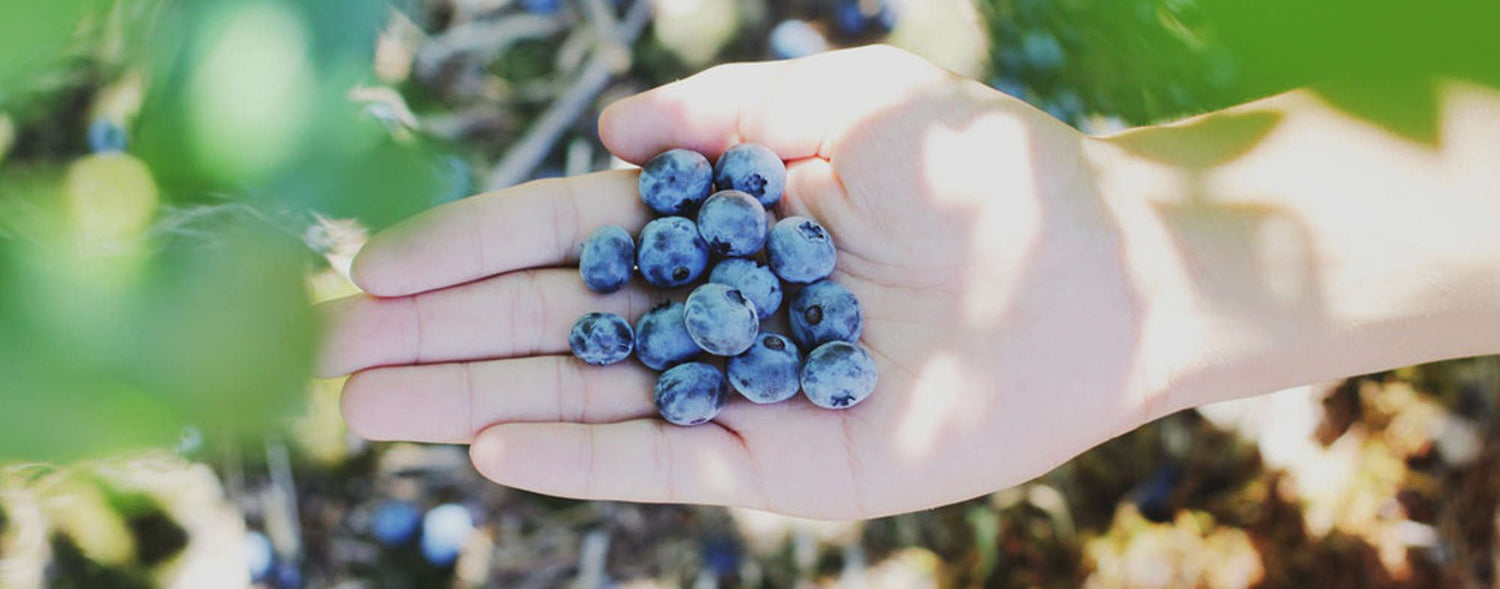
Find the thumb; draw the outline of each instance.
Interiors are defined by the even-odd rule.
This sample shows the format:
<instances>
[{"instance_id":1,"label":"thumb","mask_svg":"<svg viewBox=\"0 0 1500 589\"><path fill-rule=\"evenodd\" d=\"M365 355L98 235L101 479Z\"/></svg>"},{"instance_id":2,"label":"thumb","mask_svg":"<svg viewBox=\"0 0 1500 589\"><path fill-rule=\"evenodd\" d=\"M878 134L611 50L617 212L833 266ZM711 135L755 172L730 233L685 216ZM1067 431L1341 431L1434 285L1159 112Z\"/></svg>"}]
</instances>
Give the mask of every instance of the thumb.
<instances>
[{"instance_id":1,"label":"thumb","mask_svg":"<svg viewBox=\"0 0 1500 589\"><path fill-rule=\"evenodd\" d=\"M693 76L614 103L601 114L599 132L606 147L620 158L639 164L667 149L683 147L715 157L732 145L743 142L762 143L786 160L829 155L829 146L859 121L903 99L907 94L952 75L910 53L886 45L831 52L794 60L720 65Z\"/></svg>"}]
</instances>

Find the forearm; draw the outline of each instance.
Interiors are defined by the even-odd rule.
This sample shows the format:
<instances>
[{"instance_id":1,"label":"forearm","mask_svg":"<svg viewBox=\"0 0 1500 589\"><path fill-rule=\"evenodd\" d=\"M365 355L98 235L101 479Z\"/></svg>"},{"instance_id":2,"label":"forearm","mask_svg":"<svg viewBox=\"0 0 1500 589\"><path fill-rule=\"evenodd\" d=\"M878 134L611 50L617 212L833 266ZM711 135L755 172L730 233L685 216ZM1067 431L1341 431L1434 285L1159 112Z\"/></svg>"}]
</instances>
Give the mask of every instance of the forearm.
<instances>
[{"instance_id":1,"label":"forearm","mask_svg":"<svg viewBox=\"0 0 1500 589\"><path fill-rule=\"evenodd\" d=\"M1289 93L1177 125L1139 130L1090 142L1101 190L1118 218L1141 309L1141 401L1150 415L1291 386L1435 360L1500 352L1500 161L1500 92L1467 85L1440 86L1437 136L1428 142L1404 138L1330 107L1308 91Z\"/></svg>"}]
</instances>

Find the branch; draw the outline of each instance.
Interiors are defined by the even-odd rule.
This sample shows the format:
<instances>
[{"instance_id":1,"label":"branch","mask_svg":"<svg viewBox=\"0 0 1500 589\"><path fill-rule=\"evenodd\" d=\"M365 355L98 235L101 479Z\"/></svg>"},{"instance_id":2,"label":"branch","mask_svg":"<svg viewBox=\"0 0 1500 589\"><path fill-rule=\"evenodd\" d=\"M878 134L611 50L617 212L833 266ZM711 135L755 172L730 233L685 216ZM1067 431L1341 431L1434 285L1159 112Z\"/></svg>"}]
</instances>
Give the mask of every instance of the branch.
<instances>
[{"instance_id":1,"label":"branch","mask_svg":"<svg viewBox=\"0 0 1500 589\"><path fill-rule=\"evenodd\" d=\"M610 50L610 45L601 43L567 91L546 110L526 132L506 153L496 166L487 176L483 185L485 190L494 190L514 185L524 180L542 162L563 133L585 112L622 64L620 53ZM637 0L615 31L616 46L628 46L634 42L649 21L651 12L649 0Z\"/></svg>"}]
</instances>

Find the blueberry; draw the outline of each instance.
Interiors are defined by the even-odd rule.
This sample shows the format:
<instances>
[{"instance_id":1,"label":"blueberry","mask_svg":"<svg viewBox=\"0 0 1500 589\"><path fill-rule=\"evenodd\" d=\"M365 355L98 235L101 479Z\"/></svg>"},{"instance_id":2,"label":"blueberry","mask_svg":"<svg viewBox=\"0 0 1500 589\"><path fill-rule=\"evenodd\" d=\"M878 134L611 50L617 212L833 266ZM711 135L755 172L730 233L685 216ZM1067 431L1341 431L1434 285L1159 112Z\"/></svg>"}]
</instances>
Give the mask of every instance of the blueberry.
<instances>
[{"instance_id":1,"label":"blueberry","mask_svg":"<svg viewBox=\"0 0 1500 589\"><path fill-rule=\"evenodd\" d=\"M1033 70L1040 72L1047 72L1059 69L1063 66L1066 60L1066 53L1059 40L1054 36L1044 31L1032 31L1023 35L1021 39L1021 49L1022 57Z\"/></svg>"},{"instance_id":2,"label":"blueberry","mask_svg":"<svg viewBox=\"0 0 1500 589\"><path fill-rule=\"evenodd\" d=\"M1142 515L1150 521L1161 523L1173 521L1176 510L1174 502L1181 479L1181 468L1173 463L1167 463L1159 467L1156 471L1125 495L1134 502Z\"/></svg>"},{"instance_id":3,"label":"blueberry","mask_svg":"<svg viewBox=\"0 0 1500 589\"><path fill-rule=\"evenodd\" d=\"M712 189L712 168L704 155L685 149L673 149L658 155L648 162L642 171L638 181L638 187L641 198L650 208L663 215L681 215L690 213L709 196Z\"/></svg>"},{"instance_id":4,"label":"blueberry","mask_svg":"<svg viewBox=\"0 0 1500 589\"><path fill-rule=\"evenodd\" d=\"M573 354L585 362L594 365L606 365L616 363L628 357L634 346L634 333L628 322L616 314L593 312L585 314L576 321L569 335L569 344Z\"/></svg>"},{"instance_id":5,"label":"blueberry","mask_svg":"<svg viewBox=\"0 0 1500 589\"><path fill-rule=\"evenodd\" d=\"M697 217L699 233L707 244L711 253L720 256L744 256L760 252L765 242L768 228L765 209L755 198L744 192L736 190L723 190L712 195L702 204Z\"/></svg>"},{"instance_id":6,"label":"blueberry","mask_svg":"<svg viewBox=\"0 0 1500 589\"><path fill-rule=\"evenodd\" d=\"M274 586L278 589L301 589L303 582L303 577L300 569L298 563L290 561L281 561L276 564L274 574L275 580Z\"/></svg>"},{"instance_id":7,"label":"blueberry","mask_svg":"<svg viewBox=\"0 0 1500 589\"><path fill-rule=\"evenodd\" d=\"M896 24L896 14L889 2L882 0L838 0L835 6L835 23L840 32L847 35L861 35L874 29L880 32L890 32Z\"/></svg>"},{"instance_id":8,"label":"blueberry","mask_svg":"<svg viewBox=\"0 0 1500 589\"><path fill-rule=\"evenodd\" d=\"M735 145L721 155L714 167L714 181L719 190L733 189L744 192L755 198L766 208L774 206L782 197L787 179L787 171L780 157L763 145L751 143Z\"/></svg>"},{"instance_id":9,"label":"blueberry","mask_svg":"<svg viewBox=\"0 0 1500 589\"><path fill-rule=\"evenodd\" d=\"M731 386L744 397L755 403L774 403L786 400L795 395L800 389L799 375L801 364L798 349L788 337L772 333L761 333L753 346L741 354L730 358L727 363L727 374Z\"/></svg>"},{"instance_id":10,"label":"blueberry","mask_svg":"<svg viewBox=\"0 0 1500 589\"><path fill-rule=\"evenodd\" d=\"M642 229L636 251L638 267L643 277L653 285L664 288L672 288L686 285L700 276L706 269L709 259L709 250L693 221L683 217L662 217L650 222Z\"/></svg>"},{"instance_id":11,"label":"blueberry","mask_svg":"<svg viewBox=\"0 0 1500 589\"><path fill-rule=\"evenodd\" d=\"M836 251L832 238L820 224L808 217L794 216L780 220L771 230L766 245L770 266L774 273L785 281L795 283L809 283L828 276L833 270L836 260Z\"/></svg>"},{"instance_id":12,"label":"blueberry","mask_svg":"<svg viewBox=\"0 0 1500 589\"><path fill-rule=\"evenodd\" d=\"M422 515L417 506L407 501L392 500L381 503L374 511L371 522L371 533L381 544L392 547L403 545L414 537L421 523Z\"/></svg>"},{"instance_id":13,"label":"blueberry","mask_svg":"<svg viewBox=\"0 0 1500 589\"><path fill-rule=\"evenodd\" d=\"M586 286L595 292L608 293L618 290L628 282L635 263L635 245L630 235L623 229L617 226L609 225L596 230L583 242L579 268L580 274Z\"/></svg>"},{"instance_id":14,"label":"blueberry","mask_svg":"<svg viewBox=\"0 0 1500 589\"><path fill-rule=\"evenodd\" d=\"M812 349L830 341L856 342L862 331L862 316L857 298L845 288L831 280L825 279L806 286L794 296L789 306L788 315L791 334L804 349Z\"/></svg>"},{"instance_id":15,"label":"blueberry","mask_svg":"<svg viewBox=\"0 0 1500 589\"><path fill-rule=\"evenodd\" d=\"M472 517L468 509L461 505L449 503L438 506L427 512L423 518L420 545L421 552L428 562L437 566L447 566L457 559L475 529Z\"/></svg>"},{"instance_id":16,"label":"blueberry","mask_svg":"<svg viewBox=\"0 0 1500 589\"><path fill-rule=\"evenodd\" d=\"M728 397L728 390L723 372L711 365L699 362L689 362L672 368L661 374L654 390L654 402L661 416L670 423L686 426L697 425L713 419L722 409Z\"/></svg>"},{"instance_id":17,"label":"blueberry","mask_svg":"<svg viewBox=\"0 0 1500 589\"><path fill-rule=\"evenodd\" d=\"M804 393L811 402L820 407L831 409L848 408L861 402L872 393L877 383L877 370L869 353L857 345L841 341L834 341L819 346L809 354L802 368L801 383Z\"/></svg>"},{"instance_id":18,"label":"blueberry","mask_svg":"<svg viewBox=\"0 0 1500 589\"><path fill-rule=\"evenodd\" d=\"M95 153L122 152L126 149L127 141L125 130L119 125L109 119L100 117L95 119L89 124L87 138L90 150Z\"/></svg>"},{"instance_id":19,"label":"blueberry","mask_svg":"<svg viewBox=\"0 0 1500 589\"><path fill-rule=\"evenodd\" d=\"M792 19L782 21L773 27L768 37L768 46L773 57L777 59L799 58L827 51L829 47L828 42L821 32L805 21Z\"/></svg>"},{"instance_id":20,"label":"blueberry","mask_svg":"<svg viewBox=\"0 0 1500 589\"><path fill-rule=\"evenodd\" d=\"M635 354L642 364L654 370L660 371L689 360L703 351L691 337L686 328L683 314L684 306L679 303L668 301L658 305L641 317L636 326Z\"/></svg>"},{"instance_id":21,"label":"blueberry","mask_svg":"<svg viewBox=\"0 0 1500 589\"><path fill-rule=\"evenodd\" d=\"M536 14L550 15L559 11L562 4L562 0L521 0L520 5L527 11Z\"/></svg>"},{"instance_id":22,"label":"blueberry","mask_svg":"<svg viewBox=\"0 0 1500 589\"><path fill-rule=\"evenodd\" d=\"M835 6L835 23L840 32L850 35L856 35L864 32L867 20L858 0L840 0Z\"/></svg>"},{"instance_id":23,"label":"blueberry","mask_svg":"<svg viewBox=\"0 0 1500 589\"><path fill-rule=\"evenodd\" d=\"M780 308L782 300L782 288L779 280L766 265L753 260L742 258L729 258L719 262L710 273L709 282L724 285L739 291L754 304L760 320L764 320L773 314Z\"/></svg>"},{"instance_id":24,"label":"blueberry","mask_svg":"<svg viewBox=\"0 0 1500 589\"><path fill-rule=\"evenodd\" d=\"M743 352L753 344L758 331L759 319L753 303L739 291L721 284L707 283L698 287L688 296L685 304L684 317L686 328L693 340L704 350L712 354L722 356L732 356Z\"/></svg>"},{"instance_id":25,"label":"blueberry","mask_svg":"<svg viewBox=\"0 0 1500 589\"><path fill-rule=\"evenodd\" d=\"M267 579L271 573L275 560L274 550L268 538L259 531L252 530L247 532L243 539L243 550L252 581L261 581Z\"/></svg>"}]
</instances>

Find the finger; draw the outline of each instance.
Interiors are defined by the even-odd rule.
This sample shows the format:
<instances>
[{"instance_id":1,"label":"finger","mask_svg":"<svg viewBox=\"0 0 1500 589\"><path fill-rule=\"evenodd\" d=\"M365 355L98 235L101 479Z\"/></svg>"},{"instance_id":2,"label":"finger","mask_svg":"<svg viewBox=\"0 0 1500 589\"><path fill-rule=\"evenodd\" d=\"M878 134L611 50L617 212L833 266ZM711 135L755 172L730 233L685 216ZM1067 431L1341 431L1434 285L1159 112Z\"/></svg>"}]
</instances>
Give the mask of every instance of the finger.
<instances>
[{"instance_id":1,"label":"finger","mask_svg":"<svg viewBox=\"0 0 1500 589\"><path fill-rule=\"evenodd\" d=\"M794 60L716 66L699 74L614 103L601 114L599 129L604 144L619 157L639 164L666 149L681 147L697 150L713 157L739 141L764 144L787 160L824 155L824 147L860 120L900 100L903 96L947 75L940 69L908 53L890 47L874 46L852 50L836 51Z\"/></svg>"},{"instance_id":2,"label":"finger","mask_svg":"<svg viewBox=\"0 0 1500 589\"><path fill-rule=\"evenodd\" d=\"M848 200L841 181L836 174L830 161L819 158L808 158L787 163L787 180L784 197L778 205L778 212L783 216L808 216L819 219L828 220L832 219L823 211L830 207L847 206Z\"/></svg>"},{"instance_id":3,"label":"finger","mask_svg":"<svg viewBox=\"0 0 1500 589\"><path fill-rule=\"evenodd\" d=\"M504 422L570 422L589 423L627 420L656 414L651 395L656 375L632 361L604 367L589 366L568 356L539 356L502 360L381 368L358 373L346 381L341 402L347 426L360 436L374 440L401 440L435 443L467 443L486 425Z\"/></svg>"},{"instance_id":4,"label":"finger","mask_svg":"<svg viewBox=\"0 0 1500 589\"><path fill-rule=\"evenodd\" d=\"M519 269L562 264L576 260L582 240L597 227L614 223L634 234L650 217L637 195L637 172L617 170L570 177L542 180L442 205L401 223L371 238L353 262L351 277L364 291L377 296L399 296L445 287Z\"/></svg>"},{"instance_id":5,"label":"finger","mask_svg":"<svg viewBox=\"0 0 1500 589\"><path fill-rule=\"evenodd\" d=\"M561 353L569 351L567 338L573 323L583 314L594 311L614 313L633 320L651 307L651 292L633 283L614 293L598 294L584 288L575 268L550 268L513 272L461 286L403 297L385 298L357 295L322 305L330 324L318 370L321 375L336 376L375 366L431 363Z\"/></svg>"},{"instance_id":6,"label":"finger","mask_svg":"<svg viewBox=\"0 0 1500 589\"><path fill-rule=\"evenodd\" d=\"M469 452L478 472L499 484L551 495L588 499L737 505L767 507L754 463L740 438L715 422L695 427L676 427L654 418L595 425L568 423L505 423L485 429L473 441Z\"/></svg>"}]
</instances>

